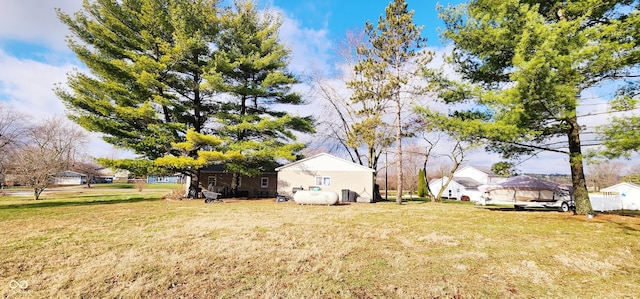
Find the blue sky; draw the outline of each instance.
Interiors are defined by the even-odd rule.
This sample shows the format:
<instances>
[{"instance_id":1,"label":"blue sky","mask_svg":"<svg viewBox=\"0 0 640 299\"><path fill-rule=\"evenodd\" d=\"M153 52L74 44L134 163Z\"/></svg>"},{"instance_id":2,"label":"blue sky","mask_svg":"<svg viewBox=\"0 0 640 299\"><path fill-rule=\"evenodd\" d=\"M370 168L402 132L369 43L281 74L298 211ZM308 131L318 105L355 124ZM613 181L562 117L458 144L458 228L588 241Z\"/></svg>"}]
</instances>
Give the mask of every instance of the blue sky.
<instances>
[{"instance_id":1,"label":"blue sky","mask_svg":"<svg viewBox=\"0 0 640 299\"><path fill-rule=\"evenodd\" d=\"M61 115L65 114L65 108L55 96L52 90L56 84L66 82L66 73L82 67L66 46L65 37L68 33L67 28L58 21L54 8L59 8L68 13L74 12L80 9L82 0L0 0L0 102L37 119L44 116ZM350 29L363 28L366 21L376 22L388 4L389 0L323 0L260 0L259 6L274 9L280 12L284 18L281 30L281 38L293 51L291 65L292 70L302 74L319 70L329 73L335 69L333 47ZM439 53L445 51L438 37L438 28L442 27L442 22L437 18L436 1L414 0L406 0L410 9L415 11L414 23L424 26L423 36L428 38L427 45ZM534 159L527 167L526 171L549 173L567 173L568 169L565 157L556 155ZM97 135L93 135L89 155L103 157L120 157L123 153L102 142ZM498 161L497 157L480 152L470 158L470 164L488 166ZM464 2L459 0L451 1L439 1L443 6ZM546 163L539 163L542 158Z\"/></svg>"},{"instance_id":2,"label":"blue sky","mask_svg":"<svg viewBox=\"0 0 640 299\"><path fill-rule=\"evenodd\" d=\"M381 14L384 14L385 8L388 4L390 0L344 0L340 1L336 0L314 1L284 0L273 0L272 4L277 7L283 8L288 16L291 16L301 21L302 25L309 28L327 28L331 39L338 39L343 37L346 30L356 28L363 28L366 21L370 21L375 24ZM414 23L420 26L424 26L423 36L428 38L428 44L434 46L440 45L437 28L442 26L442 22L438 17L438 13L436 9L437 2L446 7L449 4L458 4L464 2L459 0L453 1L406 0L409 10L414 10Z\"/></svg>"}]
</instances>

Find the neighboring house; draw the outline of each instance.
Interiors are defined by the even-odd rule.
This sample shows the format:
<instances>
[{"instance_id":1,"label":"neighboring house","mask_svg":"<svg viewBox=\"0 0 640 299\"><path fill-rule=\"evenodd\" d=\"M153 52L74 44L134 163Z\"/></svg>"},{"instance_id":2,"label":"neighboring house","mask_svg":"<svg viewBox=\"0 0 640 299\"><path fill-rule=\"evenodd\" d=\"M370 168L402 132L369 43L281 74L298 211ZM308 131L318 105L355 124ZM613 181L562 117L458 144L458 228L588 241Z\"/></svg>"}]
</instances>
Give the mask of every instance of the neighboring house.
<instances>
[{"instance_id":1,"label":"neighboring house","mask_svg":"<svg viewBox=\"0 0 640 299\"><path fill-rule=\"evenodd\" d=\"M295 190L310 190L319 189L323 191L333 191L337 193L343 202L351 201L366 202L374 202L374 170L369 168L337 157L326 153L323 153L307 158L276 168L278 175L277 190L278 194L292 199Z\"/></svg>"},{"instance_id":2,"label":"neighboring house","mask_svg":"<svg viewBox=\"0 0 640 299\"><path fill-rule=\"evenodd\" d=\"M627 182L623 182L606 188L600 189L600 192L611 195L619 195L624 197L635 198L640 198L640 185L632 183Z\"/></svg>"},{"instance_id":3,"label":"neighboring house","mask_svg":"<svg viewBox=\"0 0 640 299\"><path fill-rule=\"evenodd\" d=\"M87 175L72 171L62 171L53 176L52 181L53 185L81 185L87 183Z\"/></svg>"},{"instance_id":4,"label":"neighboring house","mask_svg":"<svg viewBox=\"0 0 640 299\"><path fill-rule=\"evenodd\" d=\"M442 194L443 198L472 201L477 202L481 199L482 193L477 187L484 184L499 183L505 179L496 175L492 172L490 167L474 166L464 166L455 172L453 177ZM449 178L445 176L446 177L431 180L429 183L429 188L436 196L439 191L444 185Z\"/></svg>"},{"instance_id":5,"label":"neighboring house","mask_svg":"<svg viewBox=\"0 0 640 299\"><path fill-rule=\"evenodd\" d=\"M465 166L457 170L454 174L454 178L459 177L463 177L472 179L481 184L487 184L498 183L504 181L505 179L498 176L494 174L490 167L478 166Z\"/></svg>"},{"instance_id":6,"label":"neighboring house","mask_svg":"<svg viewBox=\"0 0 640 299\"><path fill-rule=\"evenodd\" d=\"M151 175L147 177L147 183L152 184L173 184L182 183L184 182L183 177L183 175L179 174L174 174L176 175L168 176L161 176Z\"/></svg>"},{"instance_id":7,"label":"neighboring house","mask_svg":"<svg viewBox=\"0 0 640 299\"><path fill-rule=\"evenodd\" d=\"M443 192L441 196L443 198L459 200L471 201L475 201L479 199L481 195L480 191L476 188L481 185L483 185L473 179L464 177L453 177ZM429 182L429 188L436 196L440 190L444 185L448 179L448 177L441 178L435 179Z\"/></svg>"},{"instance_id":8,"label":"neighboring house","mask_svg":"<svg viewBox=\"0 0 640 299\"><path fill-rule=\"evenodd\" d=\"M211 165L200 170L200 174L199 178L201 188L211 191L221 193L221 197L229 197L258 198L275 197L277 188L277 175L275 171L267 171L253 177L243 175L239 175L237 193L232 190L234 174L226 170L224 165Z\"/></svg>"},{"instance_id":9,"label":"neighboring house","mask_svg":"<svg viewBox=\"0 0 640 299\"><path fill-rule=\"evenodd\" d=\"M127 182L130 172L126 170L114 170L110 168L102 168L97 170L97 174L94 177L94 183L104 183L123 182Z\"/></svg>"},{"instance_id":10,"label":"neighboring house","mask_svg":"<svg viewBox=\"0 0 640 299\"><path fill-rule=\"evenodd\" d=\"M589 194L590 199L593 209L598 211L619 210L640 210L640 185L632 183L625 182L601 189L599 193L595 194Z\"/></svg>"}]
</instances>

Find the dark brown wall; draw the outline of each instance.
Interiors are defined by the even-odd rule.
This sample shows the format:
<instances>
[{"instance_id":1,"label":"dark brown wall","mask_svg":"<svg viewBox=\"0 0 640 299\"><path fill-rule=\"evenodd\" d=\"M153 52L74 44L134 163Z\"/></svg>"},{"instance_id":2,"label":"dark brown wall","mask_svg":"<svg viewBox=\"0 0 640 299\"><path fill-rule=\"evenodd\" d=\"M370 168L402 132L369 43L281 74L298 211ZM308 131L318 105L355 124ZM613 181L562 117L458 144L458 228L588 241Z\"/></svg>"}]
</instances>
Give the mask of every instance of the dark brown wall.
<instances>
[{"instance_id":1,"label":"dark brown wall","mask_svg":"<svg viewBox=\"0 0 640 299\"><path fill-rule=\"evenodd\" d=\"M253 177L241 176L240 184L238 191L248 195L246 196L252 198L259 197L275 197L275 193L277 189L277 173L266 173ZM222 193L224 197L232 196L231 191L233 173L218 173L202 172L199 177L202 189L209 189L208 183L209 179L209 176L216 176L216 184L211 189L211 191ZM268 178L268 184L267 188L261 187L261 179L264 177Z\"/></svg>"}]
</instances>

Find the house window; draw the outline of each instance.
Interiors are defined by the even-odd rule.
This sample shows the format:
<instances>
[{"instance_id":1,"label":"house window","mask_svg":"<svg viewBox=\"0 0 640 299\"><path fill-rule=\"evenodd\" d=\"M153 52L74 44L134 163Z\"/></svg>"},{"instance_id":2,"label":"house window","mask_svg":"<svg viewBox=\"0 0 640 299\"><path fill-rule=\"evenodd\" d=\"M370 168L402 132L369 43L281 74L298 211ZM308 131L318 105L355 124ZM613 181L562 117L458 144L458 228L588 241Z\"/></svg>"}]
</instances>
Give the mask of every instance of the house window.
<instances>
[{"instance_id":1,"label":"house window","mask_svg":"<svg viewBox=\"0 0 640 299\"><path fill-rule=\"evenodd\" d=\"M216 186L216 176L214 175L210 175L212 176L208 176L208 180L207 185L209 187Z\"/></svg>"},{"instance_id":2,"label":"house window","mask_svg":"<svg viewBox=\"0 0 640 299\"><path fill-rule=\"evenodd\" d=\"M261 177L261 188L268 188L269 180L269 178L267 177Z\"/></svg>"},{"instance_id":3,"label":"house window","mask_svg":"<svg viewBox=\"0 0 640 299\"><path fill-rule=\"evenodd\" d=\"M316 177L316 185L319 186L331 186L331 178L329 177L323 177L320 176Z\"/></svg>"}]
</instances>

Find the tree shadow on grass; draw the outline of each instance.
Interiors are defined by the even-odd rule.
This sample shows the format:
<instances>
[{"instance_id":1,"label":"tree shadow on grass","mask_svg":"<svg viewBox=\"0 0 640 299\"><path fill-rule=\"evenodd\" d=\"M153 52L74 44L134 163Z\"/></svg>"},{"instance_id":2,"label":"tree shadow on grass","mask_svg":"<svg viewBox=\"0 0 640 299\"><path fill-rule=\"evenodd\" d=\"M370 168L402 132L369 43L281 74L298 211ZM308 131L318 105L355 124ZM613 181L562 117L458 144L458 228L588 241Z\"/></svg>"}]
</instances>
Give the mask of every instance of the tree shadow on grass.
<instances>
[{"instance_id":1,"label":"tree shadow on grass","mask_svg":"<svg viewBox=\"0 0 640 299\"><path fill-rule=\"evenodd\" d=\"M140 196L117 199L98 199L105 196L83 196L82 198L94 197L99 198L94 200L60 200L50 199L52 200L43 199L36 201L32 201L20 203L0 205L0 210L15 209L49 208L52 207L81 206L104 205L128 203L133 203L149 201L148 202L163 200L162 198L151 198Z\"/></svg>"},{"instance_id":2,"label":"tree shadow on grass","mask_svg":"<svg viewBox=\"0 0 640 299\"><path fill-rule=\"evenodd\" d=\"M514 212L524 213L529 212L554 212L558 213L559 212L557 208L535 208L517 209L513 207L495 206L481 206L477 208L493 211Z\"/></svg>"}]
</instances>

